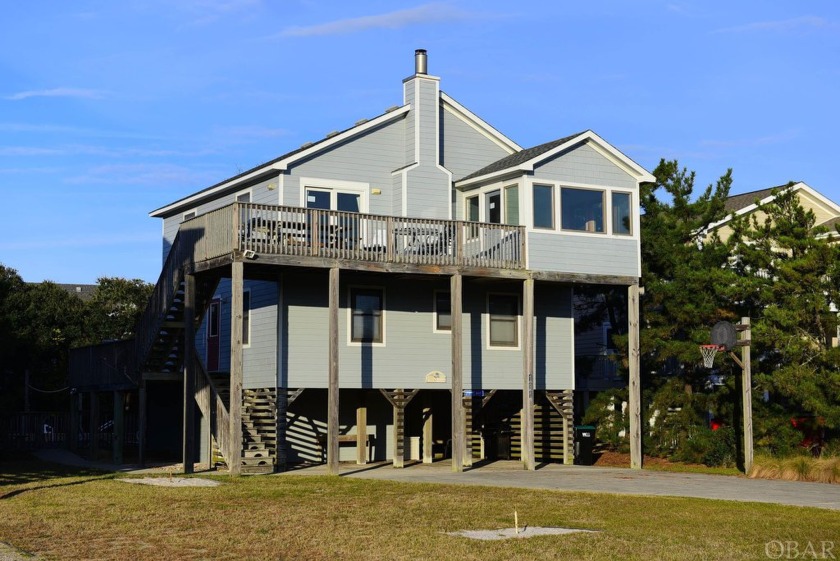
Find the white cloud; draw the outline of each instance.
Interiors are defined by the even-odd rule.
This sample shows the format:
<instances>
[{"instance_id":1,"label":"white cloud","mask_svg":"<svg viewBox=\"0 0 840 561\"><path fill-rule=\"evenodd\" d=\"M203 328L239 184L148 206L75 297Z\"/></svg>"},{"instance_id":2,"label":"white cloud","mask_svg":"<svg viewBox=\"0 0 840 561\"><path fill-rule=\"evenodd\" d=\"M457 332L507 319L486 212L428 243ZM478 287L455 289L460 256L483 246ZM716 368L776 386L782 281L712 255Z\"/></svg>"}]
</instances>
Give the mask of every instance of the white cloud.
<instances>
[{"instance_id":1,"label":"white cloud","mask_svg":"<svg viewBox=\"0 0 840 561\"><path fill-rule=\"evenodd\" d=\"M289 27L280 32L280 36L285 37L318 36L354 33L372 29L398 29L413 25L462 20L472 17L467 13L444 3L431 3L412 8L376 15L365 16L334 21L311 26L295 27Z\"/></svg>"},{"instance_id":2,"label":"white cloud","mask_svg":"<svg viewBox=\"0 0 840 561\"><path fill-rule=\"evenodd\" d=\"M105 97L106 92L99 90L75 88L63 87L49 89L22 91L5 97L5 99L13 101L18 101L36 97L63 97L87 99L101 99Z\"/></svg>"},{"instance_id":3,"label":"white cloud","mask_svg":"<svg viewBox=\"0 0 840 561\"><path fill-rule=\"evenodd\" d=\"M814 29L825 29L837 27L837 24L824 18L813 16L803 16L785 20L779 20L755 22L715 30L714 33L737 33L759 31L766 31L787 32Z\"/></svg>"}]
</instances>

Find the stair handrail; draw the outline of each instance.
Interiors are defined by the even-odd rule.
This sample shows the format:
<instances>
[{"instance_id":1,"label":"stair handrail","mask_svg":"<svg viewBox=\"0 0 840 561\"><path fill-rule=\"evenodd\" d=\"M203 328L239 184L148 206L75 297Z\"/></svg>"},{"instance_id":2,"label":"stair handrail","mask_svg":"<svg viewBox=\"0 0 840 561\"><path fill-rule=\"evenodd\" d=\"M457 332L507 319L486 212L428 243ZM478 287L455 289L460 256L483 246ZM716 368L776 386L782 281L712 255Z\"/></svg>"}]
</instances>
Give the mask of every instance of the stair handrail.
<instances>
[{"instance_id":1,"label":"stair handrail","mask_svg":"<svg viewBox=\"0 0 840 561\"><path fill-rule=\"evenodd\" d=\"M217 387L207 372L197 352L193 352L193 362L195 371L202 375L196 377L197 381L196 388L196 396L205 387L209 389L210 393L210 404L211 412L207 412L211 421L210 426L211 434L215 437L222 455L228 465L231 465L229 429L230 425L228 410L221 396ZM202 402L198 399L200 407ZM209 414L212 412L216 414Z\"/></svg>"}]
</instances>

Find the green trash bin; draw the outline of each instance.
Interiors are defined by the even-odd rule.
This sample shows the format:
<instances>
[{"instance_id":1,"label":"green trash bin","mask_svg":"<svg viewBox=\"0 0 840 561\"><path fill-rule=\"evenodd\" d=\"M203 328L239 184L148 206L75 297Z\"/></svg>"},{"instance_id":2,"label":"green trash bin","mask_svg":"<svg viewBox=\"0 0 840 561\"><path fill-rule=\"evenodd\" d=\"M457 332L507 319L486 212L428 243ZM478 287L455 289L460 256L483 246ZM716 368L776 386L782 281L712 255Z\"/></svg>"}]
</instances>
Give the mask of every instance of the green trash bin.
<instances>
[{"instance_id":1,"label":"green trash bin","mask_svg":"<svg viewBox=\"0 0 840 561\"><path fill-rule=\"evenodd\" d=\"M574 463L577 465L594 465L594 459L595 431L595 426L588 425L575 426L575 440L574 438L575 454Z\"/></svg>"}]
</instances>

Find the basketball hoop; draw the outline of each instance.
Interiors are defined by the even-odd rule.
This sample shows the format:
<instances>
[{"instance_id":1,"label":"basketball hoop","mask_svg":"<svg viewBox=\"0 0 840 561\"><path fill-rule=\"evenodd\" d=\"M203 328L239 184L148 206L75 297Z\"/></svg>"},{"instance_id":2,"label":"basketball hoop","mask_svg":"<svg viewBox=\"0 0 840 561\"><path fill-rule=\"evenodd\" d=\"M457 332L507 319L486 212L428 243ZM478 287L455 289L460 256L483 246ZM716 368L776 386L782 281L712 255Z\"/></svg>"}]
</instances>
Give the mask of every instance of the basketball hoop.
<instances>
[{"instance_id":1,"label":"basketball hoop","mask_svg":"<svg viewBox=\"0 0 840 561\"><path fill-rule=\"evenodd\" d=\"M712 368L714 364L714 359L718 351L721 350L721 346L713 344L708 344L706 345L701 345L699 346L703 361L704 366L707 368Z\"/></svg>"}]
</instances>

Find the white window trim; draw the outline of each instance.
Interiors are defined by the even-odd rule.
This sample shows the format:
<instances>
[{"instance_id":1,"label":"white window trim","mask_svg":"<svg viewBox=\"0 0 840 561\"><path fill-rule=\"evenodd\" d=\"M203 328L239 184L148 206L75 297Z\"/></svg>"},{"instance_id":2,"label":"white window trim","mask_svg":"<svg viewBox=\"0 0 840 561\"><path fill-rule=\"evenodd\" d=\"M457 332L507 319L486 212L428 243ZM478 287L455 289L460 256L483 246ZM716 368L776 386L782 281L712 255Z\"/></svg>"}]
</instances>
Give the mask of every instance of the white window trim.
<instances>
[{"instance_id":1,"label":"white window trim","mask_svg":"<svg viewBox=\"0 0 840 561\"><path fill-rule=\"evenodd\" d=\"M639 240L640 214L637 210L639 205L638 200L638 192L626 187L614 187L567 181L543 180L536 178L529 178L524 182L525 186L523 197L521 195L520 218L520 223L525 225L526 231L544 234L591 237L602 238L606 236L618 239L629 240ZM561 191L562 187L600 191L605 193L605 203L606 207L604 212L605 232L591 232L562 229L562 195ZM533 188L534 184L545 185L550 185L554 187L554 201L555 229L539 228L533 228ZM632 234L614 234L612 230L612 192L629 194L632 217Z\"/></svg>"},{"instance_id":2,"label":"white window trim","mask_svg":"<svg viewBox=\"0 0 840 561\"><path fill-rule=\"evenodd\" d=\"M522 340L522 302L520 294L513 292L487 292L485 299L485 310L484 314L485 318L484 322L485 328L485 340L486 350L499 351L520 351ZM517 302L516 328L517 342L516 346L510 346L492 345L490 337L490 311L489 309L491 296L512 296L516 298Z\"/></svg>"},{"instance_id":3,"label":"white window trim","mask_svg":"<svg viewBox=\"0 0 840 561\"><path fill-rule=\"evenodd\" d=\"M378 285L350 285L347 287L346 342L347 346L354 347L368 346L377 347L385 347L387 339L387 312L386 290L384 286ZM382 342L361 342L352 340L352 330L353 308L352 292L354 289L373 290L379 290L382 294L382 315L381 313L382 323L381 327L382 335Z\"/></svg>"},{"instance_id":4,"label":"white window trim","mask_svg":"<svg viewBox=\"0 0 840 561\"><path fill-rule=\"evenodd\" d=\"M532 181L529 187L529 206L528 210L530 216L529 229L536 232L557 232L559 229L559 190L556 184L552 182L548 182ZM536 186L547 187L551 187L552 201L552 225L548 227L541 226L539 227L534 224L534 215L533 211L534 197L534 190Z\"/></svg>"},{"instance_id":5,"label":"white window trim","mask_svg":"<svg viewBox=\"0 0 840 561\"><path fill-rule=\"evenodd\" d=\"M237 200L239 199L239 197L245 194L249 195L248 196L248 203L252 203L253 201L253 197L252 190L253 189L249 188L244 190L236 192L234 198L234 202L241 202Z\"/></svg>"},{"instance_id":6,"label":"white window trim","mask_svg":"<svg viewBox=\"0 0 840 561\"><path fill-rule=\"evenodd\" d=\"M433 291L433 303L432 326L432 332L438 334L451 334L451 329L438 329L438 308L437 306L438 294L445 293L450 294L450 303L451 301L451 291L447 289L437 289ZM451 306L449 312L451 315Z\"/></svg>"},{"instance_id":7,"label":"white window trim","mask_svg":"<svg viewBox=\"0 0 840 561\"><path fill-rule=\"evenodd\" d=\"M608 205L609 211L609 234L617 237L629 239L635 237L637 226L636 224L638 216L633 216L634 202L634 195L632 191L626 190L616 189L610 191ZM615 233L613 230L613 218L612 214L613 206L613 195L622 194L629 195L630 199L631 221L629 234L621 233ZM637 215L640 213L634 213Z\"/></svg>"},{"instance_id":8,"label":"white window trim","mask_svg":"<svg viewBox=\"0 0 840 561\"><path fill-rule=\"evenodd\" d=\"M369 213L369 202L370 184L365 182L360 182L341 180L301 177L299 180L299 206L306 209L306 191L310 189L322 191L329 191L331 194L331 208L335 207L336 193L339 192L353 193L360 195L360 213Z\"/></svg>"}]
</instances>

